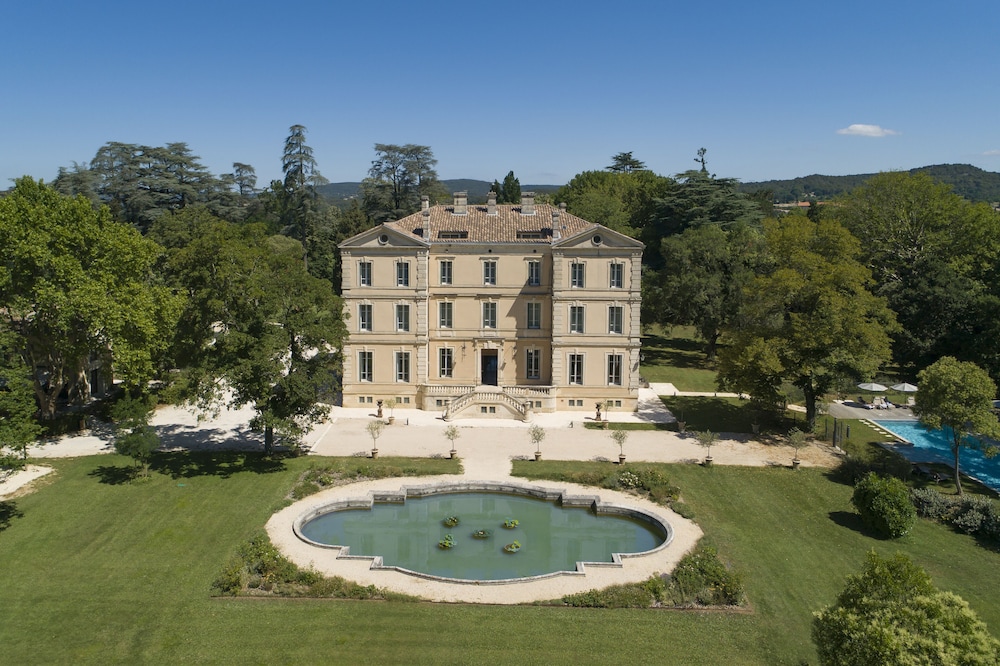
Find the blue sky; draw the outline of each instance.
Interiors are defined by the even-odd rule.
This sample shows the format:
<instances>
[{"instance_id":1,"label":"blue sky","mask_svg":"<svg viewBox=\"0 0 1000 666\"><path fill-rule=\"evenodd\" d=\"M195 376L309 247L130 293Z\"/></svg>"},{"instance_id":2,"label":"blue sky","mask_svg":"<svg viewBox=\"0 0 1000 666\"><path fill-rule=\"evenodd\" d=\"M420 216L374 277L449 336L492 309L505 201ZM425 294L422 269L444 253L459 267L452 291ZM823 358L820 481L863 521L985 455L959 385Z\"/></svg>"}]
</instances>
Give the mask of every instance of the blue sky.
<instances>
[{"instance_id":1,"label":"blue sky","mask_svg":"<svg viewBox=\"0 0 1000 666\"><path fill-rule=\"evenodd\" d=\"M254 165L261 185L280 176L280 153L290 125L304 124L322 174L332 181L361 180L371 163L374 143L414 143L432 146L441 178L501 179L511 169L524 184L562 184L578 172L606 167L612 154L628 150L658 173L672 175L693 167L697 148L705 146L711 172L747 181L808 175L864 173L944 163L967 163L1000 172L1000 57L996 37L1000 8L996 0L926 3L908 1L772 2L557 1L515 2L259 2L255 0L154 3L33 1L6 4L0 17L0 189L23 173L51 181L60 166L89 161L108 140L157 146L183 140L215 174L230 171L235 160Z\"/></svg>"}]
</instances>

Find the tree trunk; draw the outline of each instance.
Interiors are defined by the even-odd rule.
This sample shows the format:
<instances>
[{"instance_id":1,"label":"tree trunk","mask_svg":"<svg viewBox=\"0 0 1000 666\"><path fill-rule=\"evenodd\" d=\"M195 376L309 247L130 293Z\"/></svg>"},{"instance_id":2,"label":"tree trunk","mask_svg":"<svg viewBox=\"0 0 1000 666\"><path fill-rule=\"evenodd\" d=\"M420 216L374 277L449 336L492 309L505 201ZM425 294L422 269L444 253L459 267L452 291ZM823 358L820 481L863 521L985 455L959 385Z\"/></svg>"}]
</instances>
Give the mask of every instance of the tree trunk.
<instances>
[{"instance_id":1,"label":"tree trunk","mask_svg":"<svg viewBox=\"0 0 1000 666\"><path fill-rule=\"evenodd\" d=\"M264 435L264 451L265 455L270 455L273 453L274 441L274 431L272 426L265 426Z\"/></svg>"},{"instance_id":2,"label":"tree trunk","mask_svg":"<svg viewBox=\"0 0 1000 666\"><path fill-rule=\"evenodd\" d=\"M716 329L710 335L706 336L706 343L705 352L707 361L712 362L716 361L718 340L720 336L718 329Z\"/></svg>"},{"instance_id":3,"label":"tree trunk","mask_svg":"<svg viewBox=\"0 0 1000 666\"><path fill-rule=\"evenodd\" d=\"M815 429L816 417L816 395L811 383L803 388L805 398L806 414L806 431L811 432Z\"/></svg>"},{"instance_id":4,"label":"tree trunk","mask_svg":"<svg viewBox=\"0 0 1000 666\"><path fill-rule=\"evenodd\" d=\"M961 446L958 440L959 435L957 429L955 432L956 441L953 445L954 461L954 475L958 496L963 496L963 491L960 478L960 454Z\"/></svg>"}]
</instances>

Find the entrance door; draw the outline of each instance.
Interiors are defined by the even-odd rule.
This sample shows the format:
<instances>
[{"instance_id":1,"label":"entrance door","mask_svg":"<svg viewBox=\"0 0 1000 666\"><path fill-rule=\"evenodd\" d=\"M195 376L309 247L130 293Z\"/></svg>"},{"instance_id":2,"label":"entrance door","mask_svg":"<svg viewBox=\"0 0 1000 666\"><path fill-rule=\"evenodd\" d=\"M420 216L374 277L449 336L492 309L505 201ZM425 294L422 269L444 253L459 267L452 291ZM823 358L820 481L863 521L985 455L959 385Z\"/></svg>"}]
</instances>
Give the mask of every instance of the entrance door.
<instances>
[{"instance_id":1,"label":"entrance door","mask_svg":"<svg viewBox=\"0 0 1000 666\"><path fill-rule=\"evenodd\" d=\"M481 353L481 383L484 385L489 385L498 386L498 350L483 350Z\"/></svg>"}]
</instances>

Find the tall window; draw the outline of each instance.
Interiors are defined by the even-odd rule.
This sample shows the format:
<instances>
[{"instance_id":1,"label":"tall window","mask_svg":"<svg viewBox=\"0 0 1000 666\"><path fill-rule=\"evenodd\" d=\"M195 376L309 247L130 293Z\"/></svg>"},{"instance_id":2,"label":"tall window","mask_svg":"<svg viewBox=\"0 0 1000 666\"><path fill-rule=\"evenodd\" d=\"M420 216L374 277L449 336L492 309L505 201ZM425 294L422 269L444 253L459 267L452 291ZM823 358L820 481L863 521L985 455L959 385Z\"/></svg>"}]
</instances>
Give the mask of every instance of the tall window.
<instances>
[{"instance_id":1,"label":"tall window","mask_svg":"<svg viewBox=\"0 0 1000 666\"><path fill-rule=\"evenodd\" d=\"M439 328L453 328L453 304L450 302L439 302Z\"/></svg>"},{"instance_id":2,"label":"tall window","mask_svg":"<svg viewBox=\"0 0 1000 666\"><path fill-rule=\"evenodd\" d=\"M359 263L359 275L358 282L360 286L372 286L372 263L369 261L363 261Z\"/></svg>"},{"instance_id":3,"label":"tall window","mask_svg":"<svg viewBox=\"0 0 1000 666\"><path fill-rule=\"evenodd\" d=\"M440 285L449 285L453 284L453 262L450 260L440 262Z\"/></svg>"},{"instance_id":4,"label":"tall window","mask_svg":"<svg viewBox=\"0 0 1000 666\"><path fill-rule=\"evenodd\" d=\"M583 288L585 285L585 264L579 262L575 262L570 264L571 283L571 287L578 288Z\"/></svg>"},{"instance_id":5,"label":"tall window","mask_svg":"<svg viewBox=\"0 0 1000 666\"><path fill-rule=\"evenodd\" d=\"M401 286L408 287L410 284L409 262L400 261L396 263L396 274L397 286Z\"/></svg>"},{"instance_id":6,"label":"tall window","mask_svg":"<svg viewBox=\"0 0 1000 666\"><path fill-rule=\"evenodd\" d=\"M360 331L373 331L373 304L359 304L358 318Z\"/></svg>"},{"instance_id":7,"label":"tall window","mask_svg":"<svg viewBox=\"0 0 1000 666\"><path fill-rule=\"evenodd\" d=\"M622 370L623 356L620 354L612 354L607 357L608 361L607 378L608 385L618 386L622 385Z\"/></svg>"},{"instance_id":8,"label":"tall window","mask_svg":"<svg viewBox=\"0 0 1000 666\"><path fill-rule=\"evenodd\" d=\"M623 331L623 307L619 306L609 306L608 313L608 332L612 334L621 334Z\"/></svg>"},{"instance_id":9,"label":"tall window","mask_svg":"<svg viewBox=\"0 0 1000 666\"><path fill-rule=\"evenodd\" d=\"M585 311L584 306L570 306L570 333L584 333L584 321Z\"/></svg>"},{"instance_id":10,"label":"tall window","mask_svg":"<svg viewBox=\"0 0 1000 666\"><path fill-rule=\"evenodd\" d=\"M572 384L583 385L583 378L584 356L581 354L569 354L569 383Z\"/></svg>"},{"instance_id":11,"label":"tall window","mask_svg":"<svg viewBox=\"0 0 1000 666\"><path fill-rule=\"evenodd\" d=\"M610 263L610 273L609 288L623 288L624 280L624 264L620 263Z\"/></svg>"},{"instance_id":12,"label":"tall window","mask_svg":"<svg viewBox=\"0 0 1000 666\"><path fill-rule=\"evenodd\" d=\"M439 377L453 377L453 349L449 348L439 348Z\"/></svg>"},{"instance_id":13,"label":"tall window","mask_svg":"<svg viewBox=\"0 0 1000 666\"><path fill-rule=\"evenodd\" d=\"M541 353L539 349L528 349L526 352L526 375L527 379L539 379L541 374L540 371L540 363Z\"/></svg>"},{"instance_id":14,"label":"tall window","mask_svg":"<svg viewBox=\"0 0 1000 666\"><path fill-rule=\"evenodd\" d=\"M527 305L527 329L541 329L542 306L541 303L528 302Z\"/></svg>"},{"instance_id":15,"label":"tall window","mask_svg":"<svg viewBox=\"0 0 1000 666\"><path fill-rule=\"evenodd\" d=\"M362 382L369 382L373 381L373 352L369 351L360 351L358 357L358 379Z\"/></svg>"},{"instance_id":16,"label":"tall window","mask_svg":"<svg viewBox=\"0 0 1000 666\"><path fill-rule=\"evenodd\" d=\"M396 331L408 332L410 329L410 306L407 304L397 304L395 309L396 313Z\"/></svg>"},{"instance_id":17,"label":"tall window","mask_svg":"<svg viewBox=\"0 0 1000 666\"><path fill-rule=\"evenodd\" d=\"M410 352L396 352L395 355L396 377L396 382L410 382Z\"/></svg>"},{"instance_id":18,"label":"tall window","mask_svg":"<svg viewBox=\"0 0 1000 666\"><path fill-rule=\"evenodd\" d=\"M497 263L495 260L483 261L483 285L496 285L497 281Z\"/></svg>"},{"instance_id":19,"label":"tall window","mask_svg":"<svg viewBox=\"0 0 1000 666\"><path fill-rule=\"evenodd\" d=\"M493 302L485 302L482 304L483 322L483 328L493 329L497 328L497 303Z\"/></svg>"},{"instance_id":20,"label":"tall window","mask_svg":"<svg viewBox=\"0 0 1000 666\"><path fill-rule=\"evenodd\" d=\"M530 286L539 286L541 283L541 262L536 260L527 261L528 271L528 275L527 284Z\"/></svg>"}]
</instances>

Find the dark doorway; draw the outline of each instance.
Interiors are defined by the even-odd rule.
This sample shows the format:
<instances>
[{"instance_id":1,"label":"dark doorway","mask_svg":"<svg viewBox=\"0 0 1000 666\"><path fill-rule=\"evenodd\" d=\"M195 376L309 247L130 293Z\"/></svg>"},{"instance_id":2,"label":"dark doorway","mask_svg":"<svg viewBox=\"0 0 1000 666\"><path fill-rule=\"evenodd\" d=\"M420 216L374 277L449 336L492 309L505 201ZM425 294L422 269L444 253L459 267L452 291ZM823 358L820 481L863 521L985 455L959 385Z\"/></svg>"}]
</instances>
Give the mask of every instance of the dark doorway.
<instances>
[{"instance_id":1,"label":"dark doorway","mask_svg":"<svg viewBox=\"0 0 1000 666\"><path fill-rule=\"evenodd\" d=\"M489 385L498 386L498 354L497 350L483 350L481 353L481 383L484 385Z\"/></svg>"}]
</instances>

